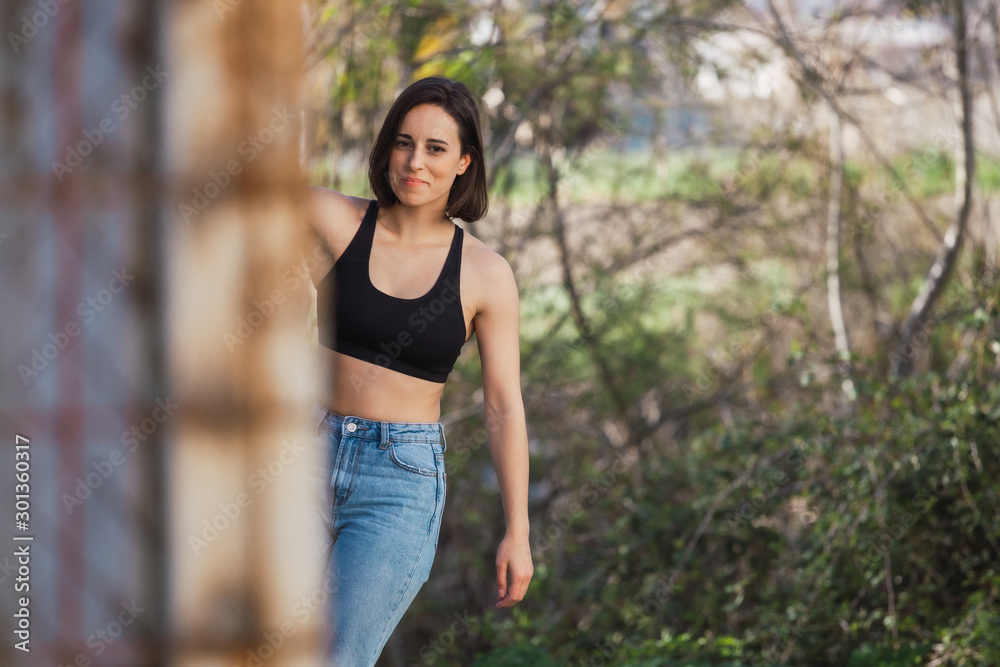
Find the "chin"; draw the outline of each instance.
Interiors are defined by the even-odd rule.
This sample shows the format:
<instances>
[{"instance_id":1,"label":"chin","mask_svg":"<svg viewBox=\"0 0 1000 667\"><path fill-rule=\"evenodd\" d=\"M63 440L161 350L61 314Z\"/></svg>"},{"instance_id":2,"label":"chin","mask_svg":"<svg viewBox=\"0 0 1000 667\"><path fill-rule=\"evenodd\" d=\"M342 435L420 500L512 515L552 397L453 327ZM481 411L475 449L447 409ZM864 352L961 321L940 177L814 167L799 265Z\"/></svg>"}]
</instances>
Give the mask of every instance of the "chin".
<instances>
[{"instance_id":1,"label":"chin","mask_svg":"<svg viewBox=\"0 0 1000 667\"><path fill-rule=\"evenodd\" d=\"M418 199L409 194L404 193L401 197L397 192L396 196L398 203L406 206L410 206L417 205L421 203Z\"/></svg>"},{"instance_id":2,"label":"chin","mask_svg":"<svg viewBox=\"0 0 1000 667\"><path fill-rule=\"evenodd\" d=\"M428 204L433 202L435 198L425 196L421 196L413 193L403 193L403 197L397 194L397 199L401 204L409 206L419 206Z\"/></svg>"}]
</instances>

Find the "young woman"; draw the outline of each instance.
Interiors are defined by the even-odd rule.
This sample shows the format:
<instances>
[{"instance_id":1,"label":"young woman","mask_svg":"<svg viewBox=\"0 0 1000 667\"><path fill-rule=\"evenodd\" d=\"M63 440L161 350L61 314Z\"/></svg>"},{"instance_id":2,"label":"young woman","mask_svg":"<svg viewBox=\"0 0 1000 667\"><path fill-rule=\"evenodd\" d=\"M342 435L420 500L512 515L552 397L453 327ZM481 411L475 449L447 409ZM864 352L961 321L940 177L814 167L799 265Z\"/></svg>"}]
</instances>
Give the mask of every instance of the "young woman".
<instances>
[{"instance_id":1,"label":"young woman","mask_svg":"<svg viewBox=\"0 0 1000 667\"><path fill-rule=\"evenodd\" d=\"M508 261L454 223L452 217L471 223L485 216L487 201L483 144L477 103L466 86L439 76L413 82L392 104L369 158L369 183L375 199L347 196L325 188L309 187L309 220L316 242L330 258L315 274L321 363L329 369L330 387L312 408L317 431L329 452L329 518L332 540L329 575L332 593L330 653L335 666L354 667L374 665L394 628L429 575L437 546L446 493L444 454L447 446L439 411L444 384L463 346L475 331L482 365L484 407L491 454L500 488L507 529L496 553L498 608L510 607L524 597L532 572L527 511L528 447L519 371L519 296Z\"/></svg>"}]
</instances>

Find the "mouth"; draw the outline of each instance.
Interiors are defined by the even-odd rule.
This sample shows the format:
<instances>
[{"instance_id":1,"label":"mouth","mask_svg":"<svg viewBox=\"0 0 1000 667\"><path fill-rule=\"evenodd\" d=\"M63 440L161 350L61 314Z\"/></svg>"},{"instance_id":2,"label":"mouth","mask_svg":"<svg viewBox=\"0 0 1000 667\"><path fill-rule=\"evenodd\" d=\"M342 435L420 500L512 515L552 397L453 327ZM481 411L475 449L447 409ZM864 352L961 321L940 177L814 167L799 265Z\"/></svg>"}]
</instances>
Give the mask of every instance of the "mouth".
<instances>
[{"instance_id":1,"label":"mouth","mask_svg":"<svg viewBox=\"0 0 1000 667\"><path fill-rule=\"evenodd\" d=\"M415 186L419 185L426 184L426 182L419 179L413 178L402 178L402 184L410 186Z\"/></svg>"}]
</instances>

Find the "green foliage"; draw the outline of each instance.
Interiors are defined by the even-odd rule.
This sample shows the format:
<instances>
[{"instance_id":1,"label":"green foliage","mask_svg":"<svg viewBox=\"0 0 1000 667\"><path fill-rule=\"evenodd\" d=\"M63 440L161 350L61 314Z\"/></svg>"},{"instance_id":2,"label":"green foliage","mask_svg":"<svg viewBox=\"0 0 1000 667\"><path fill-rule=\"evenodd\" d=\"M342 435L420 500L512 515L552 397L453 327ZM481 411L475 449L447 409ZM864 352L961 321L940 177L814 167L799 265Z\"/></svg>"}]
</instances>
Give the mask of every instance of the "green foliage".
<instances>
[{"instance_id":1,"label":"green foliage","mask_svg":"<svg viewBox=\"0 0 1000 667\"><path fill-rule=\"evenodd\" d=\"M743 659L743 642L738 638L724 636L718 637L706 636L694 637L688 633L673 635L665 631L657 640L647 639L635 645L622 647L613 663L630 667L742 667L745 663Z\"/></svg>"},{"instance_id":2,"label":"green foliage","mask_svg":"<svg viewBox=\"0 0 1000 667\"><path fill-rule=\"evenodd\" d=\"M844 159L844 179L846 185L856 189L865 178L866 172L863 166L849 159Z\"/></svg>"},{"instance_id":3,"label":"green foliage","mask_svg":"<svg viewBox=\"0 0 1000 667\"><path fill-rule=\"evenodd\" d=\"M543 210L557 185L563 205L612 201L653 208L648 229L636 228L634 245L605 248L608 264L624 261L662 225L685 229L689 217L712 228L694 249L670 254L670 260L709 270L666 267L635 281L616 277L601 264L573 264L582 313L576 313L562 284L521 282L521 367L530 442L531 541L535 570L527 598L510 610L494 610L494 552L505 526L490 448L489 431L480 411L481 363L473 346L460 359L442 402L448 436L448 506L431 584L404 619L405 647L431 647L437 665L531 665L747 665L821 665L1000 664L1000 391L995 377L1000 349L1000 288L995 276L963 261L907 353L921 358L920 371L894 383L884 377L896 327L922 282L931 253L908 242L921 229L899 193L900 178L920 201L954 191L954 156L931 147L894 157L892 174L865 161L845 163L842 289L854 349L852 375L858 398L845 406L830 335L821 248L828 202L829 155L825 137L795 137L776 129L724 147L623 149L643 115L637 101L663 93L646 87L652 66L641 50L654 29L633 16L588 21L575 3L557 0L494 16L501 41L473 46L468 36L481 9L412 0L405 3L346 3L354 18L377 21L378 32L357 28L340 45L331 116L356 122L332 141L343 154L366 142L396 87L428 73L463 79L477 94L499 84L504 102L485 113L490 150L515 146L494 161L493 203ZM678 47L692 35L678 29L656 44L690 76L692 63ZM1000 190L999 163L980 153L977 181L983 189ZM659 20L710 17L718 2L665 9ZM467 629L445 643L441 634L459 608L470 616ZM543 213L527 235L551 235L550 219ZM531 129L530 141L511 142L520 122ZM522 239L502 239L513 258ZM718 268L733 269L733 281L718 281Z\"/></svg>"},{"instance_id":4,"label":"green foliage","mask_svg":"<svg viewBox=\"0 0 1000 667\"><path fill-rule=\"evenodd\" d=\"M932 648L932 643L926 643L897 650L891 647L866 647L855 650L847 663L847 667L902 667L925 664L925 660Z\"/></svg>"},{"instance_id":5,"label":"green foliage","mask_svg":"<svg viewBox=\"0 0 1000 667\"><path fill-rule=\"evenodd\" d=\"M1000 191L1000 160L990 156L982 152L977 152L976 177L976 181L980 188L989 191L996 192Z\"/></svg>"},{"instance_id":6,"label":"green foliage","mask_svg":"<svg viewBox=\"0 0 1000 667\"><path fill-rule=\"evenodd\" d=\"M478 658L472 663L472 667L560 667L560 663L556 661L544 651L530 647L519 646L497 648Z\"/></svg>"},{"instance_id":7,"label":"green foliage","mask_svg":"<svg viewBox=\"0 0 1000 667\"><path fill-rule=\"evenodd\" d=\"M501 624L494 642L529 646L541 642L555 658L572 663L612 655L606 665L775 665L786 651L789 665L919 665L938 642L971 657L989 656L997 633L997 597L982 603L1000 575L992 537L1000 532L1000 493L993 482L1000 473L1000 387L980 381L981 370L997 362L989 336L980 336L963 371L951 377L931 370L894 385L869 372L864 359L858 361L858 398L854 416L833 415L822 399L822 382L800 391L795 405L783 405L778 397L768 413L703 427L675 446L663 441L636 466L619 464L594 430L571 433L540 420L532 422L542 437L574 453L535 460L538 478L561 483L565 494L580 505L576 512L545 512L532 517L537 575L531 593L510 624ZM623 290L595 296L593 304L614 302L619 310L600 327L607 349L622 357L616 372L649 372L637 388L668 368L680 374L691 343L683 339L640 357L650 343L629 347L629 341L643 341L645 326L663 332L663 322L641 318L642 304L658 303L656 293ZM584 380L591 353L564 330L559 340L546 336L529 349L533 357L555 349L544 372L532 367L533 377L557 375L569 383ZM970 312L952 325L959 331L996 331L973 307L975 295L953 288L940 307ZM714 514L688 560L681 559L689 540L714 505ZM531 312L554 318L565 303L550 299ZM891 560L894 614L889 609L885 555ZM925 344L948 332L942 322ZM665 577L677 568L680 576L671 587ZM809 358L800 354L789 361L795 367ZM582 396L569 413L586 409ZM732 486L748 470L747 481Z\"/></svg>"},{"instance_id":8,"label":"green foliage","mask_svg":"<svg viewBox=\"0 0 1000 667\"><path fill-rule=\"evenodd\" d=\"M906 182L908 187L920 197L930 197L942 194L953 192L955 188L955 168L953 154L935 147L909 152L894 162L894 173L896 177Z\"/></svg>"}]
</instances>

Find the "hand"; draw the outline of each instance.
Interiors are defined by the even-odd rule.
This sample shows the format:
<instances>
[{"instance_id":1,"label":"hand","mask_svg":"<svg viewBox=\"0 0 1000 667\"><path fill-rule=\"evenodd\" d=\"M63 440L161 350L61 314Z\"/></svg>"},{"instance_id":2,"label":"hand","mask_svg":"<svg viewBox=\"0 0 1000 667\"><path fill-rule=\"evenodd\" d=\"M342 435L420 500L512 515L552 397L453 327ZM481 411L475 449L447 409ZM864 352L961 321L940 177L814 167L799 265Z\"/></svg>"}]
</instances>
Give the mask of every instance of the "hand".
<instances>
[{"instance_id":1,"label":"hand","mask_svg":"<svg viewBox=\"0 0 1000 667\"><path fill-rule=\"evenodd\" d=\"M529 543L527 536L517 537L507 534L498 547L496 560L498 595L499 600L496 604L496 608L507 608L512 606L523 599L533 572L533 567ZM507 581L509 571L511 582L509 588Z\"/></svg>"}]
</instances>

